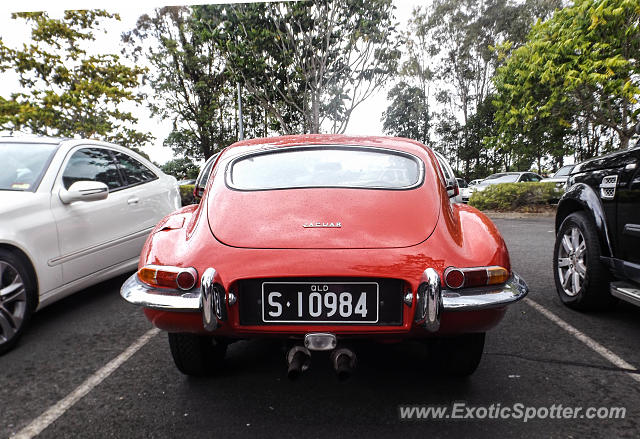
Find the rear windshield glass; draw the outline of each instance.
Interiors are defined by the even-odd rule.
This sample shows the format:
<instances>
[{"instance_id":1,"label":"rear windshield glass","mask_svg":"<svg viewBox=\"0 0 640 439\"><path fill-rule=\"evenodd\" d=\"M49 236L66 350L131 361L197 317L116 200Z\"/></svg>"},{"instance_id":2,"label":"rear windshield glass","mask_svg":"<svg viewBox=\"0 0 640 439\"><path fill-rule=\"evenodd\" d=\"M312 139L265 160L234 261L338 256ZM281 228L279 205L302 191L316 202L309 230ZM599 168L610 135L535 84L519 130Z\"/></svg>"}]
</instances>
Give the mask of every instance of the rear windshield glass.
<instances>
[{"instance_id":1,"label":"rear windshield glass","mask_svg":"<svg viewBox=\"0 0 640 439\"><path fill-rule=\"evenodd\" d=\"M233 161L226 179L230 186L242 190L255 190L318 187L339 187L389 189L404 189L413 187L422 183L422 162L414 156L393 151L358 148L321 147L323 148L304 148L290 149L256 154Z\"/></svg>"},{"instance_id":2,"label":"rear windshield glass","mask_svg":"<svg viewBox=\"0 0 640 439\"><path fill-rule=\"evenodd\" d=\"M48 144L26 143L0 143L0 190L29 191L34 191L39 183L45 171L51 157L57 148L57 145Z\"/></svg>"}]
</instances>

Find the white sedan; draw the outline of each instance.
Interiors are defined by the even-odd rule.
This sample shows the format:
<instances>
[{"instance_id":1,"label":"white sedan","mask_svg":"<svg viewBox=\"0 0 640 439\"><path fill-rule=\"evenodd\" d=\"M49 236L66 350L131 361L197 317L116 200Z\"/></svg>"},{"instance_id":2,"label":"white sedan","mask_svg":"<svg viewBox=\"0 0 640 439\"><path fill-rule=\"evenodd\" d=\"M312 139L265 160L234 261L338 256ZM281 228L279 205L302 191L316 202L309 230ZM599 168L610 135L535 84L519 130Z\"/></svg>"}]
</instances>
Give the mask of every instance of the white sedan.
<instances>
[{"instance_id":1,"label":"white sedan","mask_svg":"<svg viewBox=\"0 0 640 439\"><path fill-rule=\"evenodd\" d=\"M165 174L147 160L129 149L115 145L91 140L76 140L39 137L2 137L0 144L0 355L10 349L16 342L33 312L67 295L136 268L141 249L149 232L161 218L180 207L179 190L175 178Z\"/></svg>"}]
</instances>

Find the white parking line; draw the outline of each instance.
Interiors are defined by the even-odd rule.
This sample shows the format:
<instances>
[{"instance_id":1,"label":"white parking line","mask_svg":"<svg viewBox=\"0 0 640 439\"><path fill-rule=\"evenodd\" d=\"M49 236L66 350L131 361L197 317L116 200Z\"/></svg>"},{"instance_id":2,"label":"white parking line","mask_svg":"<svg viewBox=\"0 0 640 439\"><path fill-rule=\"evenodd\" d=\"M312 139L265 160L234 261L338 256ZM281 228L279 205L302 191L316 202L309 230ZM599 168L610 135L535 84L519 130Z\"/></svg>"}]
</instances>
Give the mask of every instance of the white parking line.
<instances>
[{"instance_id":1,"label":"white parking line","mask_svg":"<svg viewBox=\"0 0 640 439\"><path fill-rule=\"evenodd\" d=\"M155 328L148 331L139 338L124 351L88 378L79 386L75 390L52 406L15 435L11 439L31 439L39 434L109 376L116 370L134 354L161 331Z\"/></svg>"},{"instance_id":2,"label":"white parking line","mask_svg":"<svg viewBox=\"0 0 640 439\"><path fill-rule=\"evenodd\" d=\"M635 370L638 369L611 351L563 320L541 305L529 298L525 298L524 301L554 323L563 329L614 365L621 369ZM640 383L640 374L634 373L627 373L631 378Z\"/></svg>"}]
</instances>

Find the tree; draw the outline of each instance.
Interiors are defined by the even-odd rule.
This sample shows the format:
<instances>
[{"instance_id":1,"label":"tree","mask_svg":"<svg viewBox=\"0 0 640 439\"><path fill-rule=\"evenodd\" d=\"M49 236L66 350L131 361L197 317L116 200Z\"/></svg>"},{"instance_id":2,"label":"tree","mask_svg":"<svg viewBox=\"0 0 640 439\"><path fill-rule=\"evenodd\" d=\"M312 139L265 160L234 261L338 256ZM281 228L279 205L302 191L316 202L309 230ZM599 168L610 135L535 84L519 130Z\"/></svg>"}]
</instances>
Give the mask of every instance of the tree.
<instances>
[{"instance_id":1,"label":"tree","mask_svg":"<svg viewBox=\"0 0 640 439\"><path fill-rule=\"evenodd\" d=\"M220 35L225 41L227 62L234 75L270 116L275 117L284 133L305 132L318 133L325 127L338 134L346 130L352 112L387 81L395 71L399 53L392 12L394 8L390 0L323 0L312 2L291 2L229 5L224 11L225 20L218 29L208 25L209 36ZM218 11L209 6L197 6L196 11L204 24L214 22L210 17Z\"/></svg>"},{"instance_id":2,"label":"tree","mask_svg":"<svg viewBox=\"0 0 640 439\"><path fill-rule=\"evenodd\" d=\"M139 67L128 67L120 62L118 55L112 54L90 55L85 47L94 40L93 32L103 25L103 21L120 17L101 10L66 11L63 18L55 19L42 12L16 13L11 17L25 19L31 26L32 42L21 49L13 49L0 42L0 71L14 70L18 75L21 90L13 93L8 98L0 97L0 127L13 131L27 130L34 134L72 137L97 138L129 146L141 145L153 139L150 133L137 132L133 127L137 120L130 112L122 110L121 105L128 102L140 103L145 96L134 91L139 84L139 79L145 70Z\"/></svg>"},{"instance_id":3,"label":"tree","mask_svg":"<svg viewBox=\"0 0 640 439\"><path fill-rule=\"evenodd\" d=\"M188 158L179 158L168 161L161 168L164 173L171 175L175 177L179 180L186 179L196 179L199 173L200 168Z\"/></svg>"},{"instance_id":4,"label":"tree","mask_svg":"<svg viewBox=\"0 0 640 439\"><path fill-rule=\"evenodd\" d=\"M426 143L428 142L429 118L427 100L421 88L415 86L411 86L405 82L400 82L390 90L387 97L391 102L388 108L383 114L383 128L385 132L392 135L414 139Z\"/></svg>"},{"instance_id":5,"label":"tree","mask_svg":"<svg viewBox=\"0 0 640 439\"><path fill-rule=\"evenodd\" d=\"M123 40L127 45L128 53L137 61L143 52L152 68L148 75L149 82L158 98L148 103L153 114L172 122L174 128L163 144L171 147L175 154L196 158L207 158L237 137L233 120L233 86L230 82L216 44L200 39L198 33L193 31L193 21L190 7L165 7L155 10L152 15L144 15L139 18L135 29L123 35Z\"/></svg>"},{"instance_id":6,"label":"tree","mask_svg":"<svg viewBox=\"0 0 640 439\"><path fill-rule=\"evenodd\" d=\"M518 131L524 133L535 132L535 136L557 137L565 126L565 135L569 128L574 128L582 136L585 124L612 130L618 136L619 148L626 148L639 117L640 79L640 0L577 0L574 5L557 11L551 19L537 24L530 33L527 44L511 52L506 63L498 72L495 79L499 92L496 102L498 109L496 119L502 132Z\"/></svg>"},{"instance_id":7,"label":"tree","mask_svg":"<svg viewBox=\"0 0 640 439\"><path fill-rule=\"evenodd\" d=\"M510 48L523 43L526 33L537 17L548 15L559 4L559 0L512 2L505 0L489 0L481 2L470 0L435 0L429 8L417 8L413 13L408 37L414 47L408 64L421 68L415 70L434 75L432 82L435 97L446 92L453 108L444 108L440 113L440 133L444 127L453 127L450 116L459 118L458 124L461 128L462 141L456 155L464 162L464 175L471 175L471 165L479 156L480 139L477 133L469 132L473 128L480 128L479 124L472 127L472 118L493 91L492 76L500 61L493 47L510 40ZM423 61L426 53L427 62Z\"/></svg>"}]
</instances>

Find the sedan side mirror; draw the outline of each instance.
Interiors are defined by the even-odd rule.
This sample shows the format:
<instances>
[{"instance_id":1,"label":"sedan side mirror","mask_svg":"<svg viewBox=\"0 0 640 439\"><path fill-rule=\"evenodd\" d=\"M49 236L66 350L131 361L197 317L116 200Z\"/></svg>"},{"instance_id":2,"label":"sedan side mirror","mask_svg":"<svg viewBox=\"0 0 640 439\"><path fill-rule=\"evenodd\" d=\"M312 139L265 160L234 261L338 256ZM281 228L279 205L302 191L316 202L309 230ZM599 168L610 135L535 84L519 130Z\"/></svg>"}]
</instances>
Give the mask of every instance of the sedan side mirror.
<instances>
[{"instance_id":1,"label":"sedan side mirror","mask_svg":"<svg viewBox=\"0 0 640 439\"><path fill-rule=\"evenodd\" d=\"M106 199L109 192L107 185L101 182L93 181L78 181L71 185L68 190L63 188L59 192L59 197L63 204L68 204L77 201L94 201Z\"/></svg>"}]
</instances>

